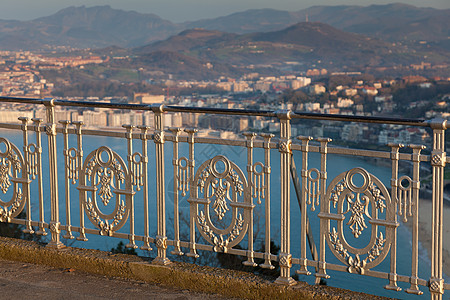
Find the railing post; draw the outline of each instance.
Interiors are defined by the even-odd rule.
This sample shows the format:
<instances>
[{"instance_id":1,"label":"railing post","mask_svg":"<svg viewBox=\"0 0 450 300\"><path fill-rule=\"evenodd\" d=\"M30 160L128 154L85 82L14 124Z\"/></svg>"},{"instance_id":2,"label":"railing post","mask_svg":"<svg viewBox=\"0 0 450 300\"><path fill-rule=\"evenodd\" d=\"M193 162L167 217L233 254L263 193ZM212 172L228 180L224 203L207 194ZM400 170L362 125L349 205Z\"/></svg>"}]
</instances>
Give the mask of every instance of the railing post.
<instances>
[{"instance_id":1,"label":"railing post","mask_svg":"<svg viewBox=\"0 0 450 300\"><path fill-rule=\"evenodd\" d=\"M149 191L148 182L148 155L147 134L150 127L144 125L142 126L138 126L139 129L141 129L142 156L142 163L143 185L143 189L144 211L144 245L139 248L142 250L151 251L152 249L150 245L149 221L148 196L148 189Z\"/></svg>"},{"instance_id":2,"label":"railing post","mask_svg":"<svg viewBox=\"0 0 450 300\"><path fill-rule=\"evenodd\" d=\"M43 121L41 118L33 118L34 127L36 139L36 149L35 147L37 168L33 174L37 174L38 178L39 208L39 230L35 232L38 235L47 235L44 226L45 221L44 214L44 201L43 190L44 192L43 184L42 161L42 139L41 135L42 129L40 125Z\"/></svg>"},{"instance_id":3,"label":"railing post","mask_svg":"<svg viewBox=\"0 0 450 300\"><path fill-rule=\"evenodd\" d=\"M292 285L297 282L290 276L290 270L292 266L292 256L290 253L290 176L291 154L291 128L290 123L291 115L290 117L291 111L287 110L281 110L276 112L280 122L280 139L279 143L280 161L280 172L281 182L280 191L281 197L280 201L281 203L280 207L281 211L281 225L280 229L281 239L281 243L279 259L280 271L280 275L275 282L276 283L284 285Z\"/></svg>"},{"instance_id":4,"label":"railing post","mask_svg":"<svg viewBox=\"0 0 450 300\"><path fill-rule=\"evenodd\" d=\"M173 150L173 157L172 161L174 177L173 182L173 190L174 196L173 200L174 206L174 249L170 254L177 255L183 255L185 254L181 251L179 233L179 181L184 179L179 175L180 161L179 163L178 152L179 135L182 129L178 128L171 128L169 129L172 133L173 137L172 136ZM182 190L185 187L181 187Z\"/></svg>"},{"instance_id":5,"label":"railing post","mask_svg":"<svg viewBox=\"0 0 450 300\"><path fill-rule=\"evenodd\" d=\"M63 125L64 147L65 181L65 199L66 203L65 207L66 215L66 233L63 238L68 239L72 239L76 238L72 235L71 227L70 198L70 185L71 179L72 183L76 179L73 175L70 170L74 170L74 166L77 161L71 162L70 150L69 145L69 136L68 138L70 121L68 120L60 120L59 123ZM72 174L72 180L71 177Z\"/></svg>"},{"instance_id":6,"label":"railing post","mask_svg":"<svg viewBox=\"0 0 450 300\"><path fill-rule=\"evenodd\" d=\"M391 149L390 157L392 166L391 167L391 191L392 199L398 206L398 190L399 182L398 178L399 160L400 154L399 149L404 147L404 144L389 143L388 145ZM398 277L397 272L397 230L393 230L393 246L390 251L390 272L388 276L389 284L383 287L388 290L399 291L402 289L397 286ZM397 213L391 212L392 215L391 218L397 224ZM388 214L388 211L385 213Z\"/></svg>"},{"instance_id":7,"label":"railing post","mask_svg":"<svg viewBox=\"0 0 450 300\"><path fill-rule=\"evenodd\" d=\"M263 195L265 195L265 252L264 256L265 260L264 264L260 264L260 267L273 270L276 267L272 265L271 250L271 214L270 210L271 206L271 199L270 195L271 191L270 186L271 164L270 160L271 156L270 151L271 150L270 146L271 140L274 136L273 134L263 133L261 135L264 139L264 148L265 156L264 169L265 179L264 186Z\"/></svg>"},{"instance_id":8,"label":"railing post","mask_svg":"<svg viewBox=\"0 0 450 300\"><path fill-rule=\"evenodd\" d=\"M160 104L156 104L151 107L154 113L155 123L154 141L156 149L156 165L157 199L157 234L156 238L157 256L153 261L153 263L164 265L171 264L170 260L166 256L167 246L166 227L165 204L165 181L164 174L165 176L164 155L164 112L163 110L164 106Z\"/></svg>"},{"instance_id":9,"label":"railing post","mask_svg":"<svg viewBox=\"0 0 450 300\"><path fill-rule=\"evenodd\" d=\"M54 108L55 106L53 99L45 99L44 104L46 108L46 133L48 137L49 168L50 176L50 185L51 207L51 219L50 223L51 241L46 246L59 249L65 247L64 245L60 240L60 233L59 210L58 187L57 159L56 138L56 128Z\"/></svg>"},{"instance_id":10,"label":"railing post","mask_svg":"<svg viewBox=\"0 0 450 300\"><path fill-rule=\"evenodd\" d=\"M28 181L30 180L31 166L29 150L28 135L28 127L29 117L19 117L18 119L22 122L23 140L23 145L24 159L26 167L27 173L26 178ZM33 227L31 225L31 203L29 183L27 184L26 195L27 199L26 204L26 228L22 232L27 233L31 234L34 233Z\"/></svg>"},{"instance_id":11,"label":"railing post","mask_svg":"<svg viewBox=\"0 0 450 300\"><path fill-rule=\"evenodd\" d=\"M443 260L442 253L443 255L443 191L444 169L446 163L445 142L445 131L447 127L447 121L442 119L435 119L430 121L430 126L433 130L433 149L431 154L432 176L432 252L431 277L429 283L429 289L433 300L442 299L442 295L444 292L444 283L442 266Z\"/></svg>"},{"instance_id":12,"label":"railing post","mask_svg":"<svg viewBox=\"0 0 450 300\"><path fill-rule=\"evenodd\" d=\"M246 148L247 146L247 164L248 180L250 188L250 202L253 206L253 196L252 192L256 184L253 180L253 155L254 139L257 134L252 132L246 132L242 134L247 138ZM254 240L253 208L250 214L250 218L248 232L248 242L247 261L243 261L243 265L247 266L256 267L257 265L254 261L254 245L253 238Z\"/></svg>"},{"instance_id":13,"label":"railing post","mask_svg":"<svg viewBox=\"0 0 450 300\"><path fill-rule=\"evenodd\" d=\"M198 130L194 128L188 128L184 131L188 133L189 154L188 167L188 180L189 184L188 184L190 192L189 197L193 197L197 188L196 184L194 183L195 173L195 154L194 150L195 144L195 139L194 137ZM189 227L190 233L190 249L189 253L186 253L186 256L194 258L198 258L200 256L197 254L196 243L196 238L195 233L196 223L195 219L198 214L198 205L190 205L190 219L189 223L190 229Z\"/></svg>"},{"instance_id":14,"label":"railing post","mask_svg":"<svg viewBox=\"0 0 450 300\"><path fill-rule=\"evenodd\" d=\"M134 213L135 209L134 195L135 193L133 189L134 183L139 191L139 180L133 179L133 175L139 177L140 172L136 169L132 169L136 162L133 159L133 130L135 126L131 125L123 125L121 126L127 130L125 136L127 140L127 148L128 156L127 154L128 169L131 175L131 192L132 194L130 204L131 209L130 210L130 216L129 220L130 226L130 232L128 237L129 243L124 247L132 249L136 249L139 247L135 243L135 217ZM133 174L134 170L136 172Z\"/></svg>"}]
</instances>

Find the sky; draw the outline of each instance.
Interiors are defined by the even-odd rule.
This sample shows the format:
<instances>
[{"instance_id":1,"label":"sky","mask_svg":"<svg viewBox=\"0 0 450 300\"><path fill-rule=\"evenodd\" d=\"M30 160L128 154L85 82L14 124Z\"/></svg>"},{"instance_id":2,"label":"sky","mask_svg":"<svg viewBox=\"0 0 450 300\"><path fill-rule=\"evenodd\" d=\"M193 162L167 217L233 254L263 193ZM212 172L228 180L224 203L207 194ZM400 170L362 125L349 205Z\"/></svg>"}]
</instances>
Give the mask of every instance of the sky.
<instances>
[{"instance_id":1,"label":"sky","mask_svg":"<svg viewBox=\"0 0 450 300\"><path fill-rule=\"evenodd\" d=\"M31 20L40 17L52 15L61 9L71 6L80 6L84 5L88 7L100 5L109 5L115 9L134 10L143 13L153 13L165 19L175 22L191 21L208 18L214 18L249 9L272 8L283 10L295 11L317 5L358 5L365 6L373 4L385 4L395 2L400 2L413 5L420 7L432 7L442 9L450 9L450 0L402 0L398 1L392 0L291 0L1 0L0 9L0 19L9 20L13 19L18 20Z\"/></svg>"}]
</instances>

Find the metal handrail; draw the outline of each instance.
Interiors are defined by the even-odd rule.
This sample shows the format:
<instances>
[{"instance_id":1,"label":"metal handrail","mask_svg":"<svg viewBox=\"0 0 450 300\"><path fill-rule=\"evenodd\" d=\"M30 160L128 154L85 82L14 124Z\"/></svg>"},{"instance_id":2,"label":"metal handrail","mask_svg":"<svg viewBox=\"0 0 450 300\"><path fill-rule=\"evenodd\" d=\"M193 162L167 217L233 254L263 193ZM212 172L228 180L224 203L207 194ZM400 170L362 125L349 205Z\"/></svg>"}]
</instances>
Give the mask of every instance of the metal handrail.
<instances>
[{"instance_id":1,"label":"metal handrail","mask_svg":"<svg viewBox=\"0 0 450 300\"><path fill-rule=\"evenodd\" d=\"M262 110L254 109L239 109L217 108L195 107L189 107L172 105L156 104L137 104L111 103L87 101L62 100L50 98L46 99L7 97L1 96L0 102L6 102L30 104L42 104L51 99L56 106L103 108L116 109L143 110L152 110L161 107L163 111L170 112L198 113L209 114L244 115L251 116L276 117L279 111ZM415 119L369 116L329 114L315 113L310 113L295 111L289 111L290 118L297 119L306 119L332 121L339 121L354 122L371 123L415 126L428 127L431 125L424 119Z\"/></svg>"}]
</instances>

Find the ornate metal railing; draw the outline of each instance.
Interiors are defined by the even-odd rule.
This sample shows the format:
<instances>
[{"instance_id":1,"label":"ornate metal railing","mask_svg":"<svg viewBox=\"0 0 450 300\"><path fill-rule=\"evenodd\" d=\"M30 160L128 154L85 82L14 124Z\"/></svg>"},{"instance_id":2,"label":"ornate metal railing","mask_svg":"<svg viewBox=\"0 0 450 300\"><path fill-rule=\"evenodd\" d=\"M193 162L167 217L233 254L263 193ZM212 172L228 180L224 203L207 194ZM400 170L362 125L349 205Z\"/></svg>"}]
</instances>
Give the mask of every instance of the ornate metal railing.
<instances>
[{"instance_id":1,"label":"ornate metal railing","mask_svg":"<svg viewBox=\"0 0 450 300\"><path fill-rule=\"evenodd\" d=\"M428 287L432 298L439 300L450 285L443 280L443 206L444 168L448 160L444 148L445 120L404 120L385 118L308 114L289 111L271 111L197 108L155 105L133 105L68 101L49 99L23 99L2 97L0 101L46 107L46 120L21 118L18 124L0 124L0 128L20 131L23 137L22 148L0 134L0 189L9 200L0 199L0 220L23 225L27 234L52 235L47 247L62 248L61 238L87 241L87 234L129 239L127 247L148 250L154 245L158 249L154 263L170 264L167 254L169 246L173 255L198 257L201 250L245 256L244 266L273 269L275 261L281 266L277 284L291 285L296 282L291 276L293 269L299 274L328 278L327 269L386 279L385 289L399 291L398 281L409 283L406 293L421 295L421 287ZM291 123L293 119L391 124L429 128L432 138L429 155L422 154L425 145L409 145L403 151L404 145L391 143L389 152L333 147L331 139L322 137L314 139L308 136L291 137ZM279 135L244 132L244 138L226 139L197 136L197 129L164 128L165 112L204 114L224 114L234 116L256 116L276 119L280 126ZM124 129L99 130L86 128L80 121L55 120L56 106L88 107L143 111L154 114L154 127L123 125ZM420 167L429 163L431 170L432 212L431 269L429 278L419 278L419 219ZM361 167L348 168L329 181L327 161L332 154L384 159L390 161L391 177L380 179ZM411 222L411 273L398 275L398 228L401 222ZM233 161L226 153L214 153L206 159L197 158L194 146L203 144L222 145L243 148L247 153L246 163ZM292 252L291 215L299 215L291 211L291 177L295 179L301 209L300 245ZM118 138L126 143L126 154L122 155L106 145L86 144L82 139L90 136ZM255 250L255 209L258 205L263 208L263 251ZM187 222L181 222L179 202L182 197L188 202ZM412 175L400 175L399 161L408 161L412 166ZM308 238L312 239L315 233L319 248L311 258L308 247ZM309 225L308 211L313 211L320 220L315 230ZM348 239L358 239L366 233L367 246L355 247ZM271 254L271 241L276 237L281 249L278 255ZM309 165L312 154L320 157L319 167L312 169ZM301 156L301 164L297 160L298 174L292 160L295 153ZM169 214L173 225L169 238L166 230ZM167 153L172 155L172 167L166 164ZM149 155L149 142L155 145L154 155ZM279 204L279 215L275 217L271 209ZM57 147L57 136L62 137L63 147ZM270 224L274 217L280 221L279 227ZM156 220L151 220L152 207L156 208ZM166 178L174 178L170 187L166 183ZM275 187L272 181L274 174L279 185ZM136 143L140 143L140 151L133 150ZM136 210L142 212L140 219L136 219ZM273 163L273 156L279 156L279 162ZM165 210L169 202L174 211ZM255 150L263 155L255 159ZM381 180L390 181L390 189ZM156 228L151 228L151 221L156 223ZM76 219L72 211L79 211ZM50 216L43 215L50 210Z\"/></svg>"}]
</instances>

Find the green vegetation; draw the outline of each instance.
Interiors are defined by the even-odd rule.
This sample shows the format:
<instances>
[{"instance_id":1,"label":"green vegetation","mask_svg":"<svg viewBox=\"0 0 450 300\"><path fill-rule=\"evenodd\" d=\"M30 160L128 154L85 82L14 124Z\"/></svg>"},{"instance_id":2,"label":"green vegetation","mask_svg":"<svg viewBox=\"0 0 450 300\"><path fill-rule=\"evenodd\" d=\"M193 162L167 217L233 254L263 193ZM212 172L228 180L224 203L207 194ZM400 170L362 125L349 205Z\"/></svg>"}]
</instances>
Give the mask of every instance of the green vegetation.
<instances>
[{"instance_id":1,"label":"green vegetation","mask_svg":"<svg viewBox=\"0 0 450 300\"><path fill-rule=\"evenodd\" d=\"M2 237L6 237L19 239L33 241L40 243L46 242L44 237L40 235L24 233L25 226L23 225L16 224L12 223L0 222L0 236ZM22 212L15 218L20 219L26 219L26 215L25 212Z\"/></svg>"},{"instance_id":2,"label":"green vegetation","mask_svg":"<svg viewBox=\"0 0 450 300\"><path fill-rule=\"evenodd\" d=\"M121 240L116 247L111 249L111 252L114 254L124 254L133 255L137 255L137 253L135 249L131 248L126 248L123 242Z\"/></svg>"}]
</instances>

